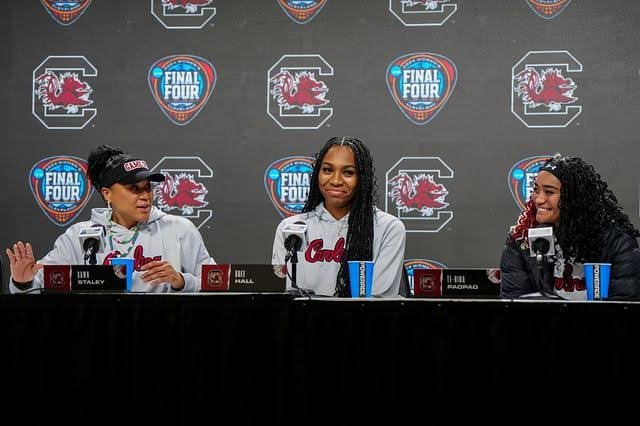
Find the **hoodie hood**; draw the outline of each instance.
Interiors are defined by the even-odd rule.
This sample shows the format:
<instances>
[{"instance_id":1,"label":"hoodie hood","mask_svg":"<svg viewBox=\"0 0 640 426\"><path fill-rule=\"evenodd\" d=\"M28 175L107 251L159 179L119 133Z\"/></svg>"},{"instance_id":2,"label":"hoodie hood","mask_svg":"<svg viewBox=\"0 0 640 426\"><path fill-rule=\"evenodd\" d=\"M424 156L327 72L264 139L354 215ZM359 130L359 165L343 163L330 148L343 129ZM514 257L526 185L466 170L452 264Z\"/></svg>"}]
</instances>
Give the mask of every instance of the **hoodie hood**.
<instances>
[{"instance_id":1,"label":"hoodie hood","mask_svg":"<svg viewBox=\"0 0 640 426\"><path fill-rule=\"evenodd\" d=\"M91 214L91 221L96 224L107 227L109 223L109 218L111 215L111 208L93 208ZM153 223L161 218L167 214L163 212L156 207L152 206L148 222L146 222L147 225ZM117 224L113 224L117 227L124 228Z\"/></svg>"}]
</instances>

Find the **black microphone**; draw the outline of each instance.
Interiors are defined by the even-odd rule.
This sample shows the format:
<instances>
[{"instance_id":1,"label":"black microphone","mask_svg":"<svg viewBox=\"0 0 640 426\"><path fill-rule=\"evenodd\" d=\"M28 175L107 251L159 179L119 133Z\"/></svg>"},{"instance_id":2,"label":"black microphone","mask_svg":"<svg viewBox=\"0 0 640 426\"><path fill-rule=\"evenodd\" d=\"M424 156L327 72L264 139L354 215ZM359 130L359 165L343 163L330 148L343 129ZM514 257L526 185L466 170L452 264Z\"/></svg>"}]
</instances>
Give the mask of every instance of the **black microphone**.
<instances>
[{"instance_id":1,"label":"black microphone","mask_svg":"<svg viewBox=\"0 0 640 426\"><path fill-rule=\"evenodd\" d=\"M297 294L304 293L309 299L313 291L300 288L297 284L297 265L298 261L297 252L307 247L307 224L301 220L294 223L285 225L283 229L284 242L284 246L287 253L285 257L285 263L290 261L291 267L291 273L290 277L293 289L295 289L292 293Z\"/></svg>"},{"instance_id":2,"label":"black microphone","mask_svg":"<svg viewBox=\"0 0 640 426\"><path fill-rule=\"evenodd\" d=\"M84 253L84 257L85 265L88 259L90 265L96 265L97 263L96 254L105 243L104 238L104 227L90 227L81 229L78 237Z\"/></svg>"},{"instance_id":3,"label":"black microphone","mask_svg":"<svg viewBox=\"0 0 640 426\"><path fill-rule=\"evenodd\" d=\"M528 231L528 236L530 247L530 253L531 257L536 257L536 261L541 264L543 256L547 256L555 254L555 249L553 243L553 228L547 225L542 224L535 228L530 228Z\"/></svg>"}]
</instances>

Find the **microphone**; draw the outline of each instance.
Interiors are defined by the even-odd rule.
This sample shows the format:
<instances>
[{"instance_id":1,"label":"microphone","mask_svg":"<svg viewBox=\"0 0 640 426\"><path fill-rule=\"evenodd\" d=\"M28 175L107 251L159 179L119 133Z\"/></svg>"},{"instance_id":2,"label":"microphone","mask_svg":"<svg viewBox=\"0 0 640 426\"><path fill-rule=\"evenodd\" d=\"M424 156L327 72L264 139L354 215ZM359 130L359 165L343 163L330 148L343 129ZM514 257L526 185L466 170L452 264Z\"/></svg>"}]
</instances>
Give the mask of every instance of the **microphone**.
<instances>
[{"instance_id":1,"label":"microphone","mask_svg":"<svg viewBox=\"0 0 640 426\"><path fill-rule=\"evenodd\" d=\"M291 282L294 289L293 294L305 294L310 300L310 294L313 294L313 291L300 288L297 284L297 271L296 271L298 260L297 255L298 251L304 250L308 246L307 235L307 226L305 222L301 221L298 221L292 224L286 224L283 229L284 246L287 253L285 257L285 263L290 261L291 265Z\"/></svg>"},{"instance_id":2,"label":"microphone","mask_svg":"<svg viewBox=\"0 0 640 426\"><path fill-rule=\"evenodd\" d=\"M293 224L286 224L283 229L284 245L287 255L285 259L285 262L296 257L295 261L297 262L297 257L296 253L301 250L305 249L308 244L306 232L307 232L307 224L301 221L298 221Z\"/></svg>"},{"instance_id":3,"label":"microphone","mask_svg":"<svg viewBox=\"0 0 640 426\"><path fill-rule=\"evenodd\" d=\"M91 265L95 265L97 263L96 254L101 248L105 246L104 228L100 226L95 227L82 228L78 236L84 255L85 265L88 259Z\"/></svg>"},{"instance_id":4,"label":"microphone","mask_svg":"<svg viewBox=\"0 0 640 426\"><path fill-rule=\"evenodd\" d=\"M528 231L528 236L530 248L530 257L535 257L539 265L542 261L543 256L555 255L555 248L553 238L553 228L548 226L540 226L536 228L530 228Z\"/></svg>"}]
</instances>

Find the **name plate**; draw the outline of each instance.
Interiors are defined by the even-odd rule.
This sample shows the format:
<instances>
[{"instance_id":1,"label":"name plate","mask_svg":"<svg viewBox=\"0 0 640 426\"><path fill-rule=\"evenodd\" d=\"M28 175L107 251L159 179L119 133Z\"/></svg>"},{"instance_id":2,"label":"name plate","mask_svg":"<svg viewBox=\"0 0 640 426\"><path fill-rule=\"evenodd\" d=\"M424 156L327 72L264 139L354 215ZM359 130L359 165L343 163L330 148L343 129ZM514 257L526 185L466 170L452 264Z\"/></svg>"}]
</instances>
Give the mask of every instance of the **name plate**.
<instances>
[{"instance_id":1,"label":"name plate","mask_svg":"<svg viewBox=\"0 0 640 426\"><path fill-rule=\"evenodd\" d=\"M105 265L45 265L43 269L44 279L44 287L45 291L59 292L68 292L72 291L85 292L121 292L127 290L127 277L125 272L122 267Z\"/></svg>"},{"instance_id":2,"label":"name plate","mask_svg":"<svg viewBox=\"0 0 640 426\"><path fill-rule=\"evenodd\" d=\"M415 269L413 273L414 277L414 297L475 297L479 298L498 297L500 293L500 269L496 268L478 269L447 269L434 268L430 269Z\"/></svg>"},{"instance_id":3,"label":"name plate","mask_svg":"<svg viewBox=\"0 0 640 426\"><path fill-rule=\"evenodd\" d=\"M201 292L259 292L284 293L286 289L286 267L283 265L245 264L219 264L215 265L203 265L201 277Z\"/></svg>"}]
</instances>

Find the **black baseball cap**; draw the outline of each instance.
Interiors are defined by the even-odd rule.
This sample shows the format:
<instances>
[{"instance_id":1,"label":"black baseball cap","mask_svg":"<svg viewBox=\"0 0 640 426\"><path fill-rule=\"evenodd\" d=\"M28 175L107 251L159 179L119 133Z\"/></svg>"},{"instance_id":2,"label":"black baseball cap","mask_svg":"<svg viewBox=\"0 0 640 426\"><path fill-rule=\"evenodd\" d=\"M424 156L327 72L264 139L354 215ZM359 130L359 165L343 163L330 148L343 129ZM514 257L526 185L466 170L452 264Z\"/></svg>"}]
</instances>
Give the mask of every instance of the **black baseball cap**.
<instances>
[{"instance_id":1,"label":"black baseball cap","mask_svg":"<svg viewBox=\"0 0 640 426\"><path fill-rule=\"evenodd\" d=\"M126 184L134 184L146 179L155 182L161 182L165 180L165 176L160 173L156 173L149 171L148 165L144 160L136 159L131 159L117 166L113 167L105 172L101 179L100 186L103 187L109 187L115 183Z\"/></svg>"}]
</instances>

